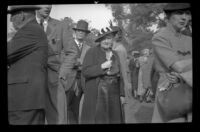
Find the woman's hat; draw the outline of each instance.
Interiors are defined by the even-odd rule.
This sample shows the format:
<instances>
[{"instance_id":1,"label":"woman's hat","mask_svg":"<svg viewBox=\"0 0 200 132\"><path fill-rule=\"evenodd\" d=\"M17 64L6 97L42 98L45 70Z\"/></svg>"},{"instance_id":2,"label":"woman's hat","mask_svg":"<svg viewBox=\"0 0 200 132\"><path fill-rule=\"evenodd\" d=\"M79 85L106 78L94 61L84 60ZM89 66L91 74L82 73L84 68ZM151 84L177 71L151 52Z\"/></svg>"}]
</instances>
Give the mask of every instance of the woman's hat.
<instances>
[{"instance_id":1,"label":"woman's hat","mask_svg":"<svg viewBox=\"0 0 200 132\"><path fill-rule=\"evenodd\" d=\"M37 10L42 8L38 5L16 5L14 6L8 6L8 10L7 13L11 14L18 11L31 10Z\"/></svg>"},{"instance_id":2,"label":"woman's hat","mask_svg":"<svg viewBox=\"0 0 200 132\"><path fill-rule=\"evenodd\" d=\"M163 10L165 11L169 11L180 10L190 9L190 4L188 3L170 3L166 5Z\"/></svg>"},{"instance_id":3,"label":"woman's hat","mask_svg":"<svg viewBox=\"0 0 200 132\"><path fill-rule=\"evenodd\" d=\"M96 40L95 41L95 42L99 42L106 36L111 34L115 34L119 31L116 29L112 29L111 27L111 29L107 27L106 28L107 31L105 31L102 27L101 32L102 33L99 33Z\"/></svg>"},{"instance_id":4,"label":"woman's hat","mask_svg":"<svg viewBox=\"0 0 200 132\"><path fill-rule=\"evenodd\" d=\"M91 32L88 30L88 23L87 22L83 20L79 20L77 23L76 27L72 29L77 30L79 30L89 33Z\"/></svg>"}]
</instances>

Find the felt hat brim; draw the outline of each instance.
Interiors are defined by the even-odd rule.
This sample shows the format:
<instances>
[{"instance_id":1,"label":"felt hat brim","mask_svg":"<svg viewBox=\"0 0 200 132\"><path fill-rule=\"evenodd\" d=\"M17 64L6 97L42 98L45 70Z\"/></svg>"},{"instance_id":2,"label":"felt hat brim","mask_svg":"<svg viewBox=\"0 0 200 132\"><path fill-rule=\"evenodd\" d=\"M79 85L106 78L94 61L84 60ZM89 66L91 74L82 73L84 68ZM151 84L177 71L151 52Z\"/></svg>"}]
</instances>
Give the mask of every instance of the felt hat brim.
<instances>
[{"instance_id":1,"label":"felt hat brim","mask_svg":"<svg viewBox=\"0 0 200 132\"><path fill-rule=\"evenodd\" d=\"M83 29L77 28L71 28L76 31L77 30L83 31L88 33L92 32L91 31Z\"/></svg>"},{"instance_id":2,"label":"felt hat brim","mask_svg":"<svg viewBox=\"0 0 200 132\"><path fill-rule=\"evenodd\" d=\"M7 13L10 14L11 14L18 11L29 10L37 10L41 9L41 6L37 5L17 5L15 6L9 6Z\"/></svg>"},{"instance_id":3,"label":"felt hat brim","mask_svg":"<svg viewBox=\"0 0 200 132\"><path fill-rule=\"evenodd\" d=\"M186 10L191 8L189 3L170 3L166 5L163 10L167 12L168 11L182 10Z\"/></svg>"}]
</instances>

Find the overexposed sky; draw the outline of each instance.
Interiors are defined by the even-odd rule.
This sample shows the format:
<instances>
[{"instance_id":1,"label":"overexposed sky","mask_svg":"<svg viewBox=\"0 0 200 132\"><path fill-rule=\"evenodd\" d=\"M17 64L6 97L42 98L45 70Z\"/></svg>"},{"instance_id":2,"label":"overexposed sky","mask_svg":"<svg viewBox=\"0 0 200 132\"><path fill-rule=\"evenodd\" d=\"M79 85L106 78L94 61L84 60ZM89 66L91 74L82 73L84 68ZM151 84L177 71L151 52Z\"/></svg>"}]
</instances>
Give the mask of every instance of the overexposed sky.
<instances>
[{"instance_id":1,"label":"overexposed sky","mask_svg":"<svg viewBox=\"0 0 200 132\"><path fill-rule=\"evenodd\" d=\"M52 6L52 10L50 16L52 17L60 20L62 18L66 17L70 17L76 22L80 19L85 19L89 21L89 27L95 28L101 30L99 29L104 28L108 26L109 26L109 20L113 20L113 18L111 10L104 6L106 5L103 4L68 4L64 5L54 5Z\"/></svg>"},{"instance_id":2,"label":"overexposed sky","mask_svg":"<svg viewBox=\"0 0 200 132\"><path fill-rule=\"evenodd\" d=\"M60 5L56 4L58 5L53 5L52 8L50 15L51 17L59 20L62 18L66 17L70 17L76 22L80 19L85 19L89 21L89 28L95 28L99 30L102 28L108 27L109 25L109 20L112 20L112 22L114 18L113 18L111 10L106 7L105 8L105 4L64 4ZM9 33L11 31L9 18L9 14L8 16L7 23L8 23L7 28Z\"/></svg>"}]
</instances>

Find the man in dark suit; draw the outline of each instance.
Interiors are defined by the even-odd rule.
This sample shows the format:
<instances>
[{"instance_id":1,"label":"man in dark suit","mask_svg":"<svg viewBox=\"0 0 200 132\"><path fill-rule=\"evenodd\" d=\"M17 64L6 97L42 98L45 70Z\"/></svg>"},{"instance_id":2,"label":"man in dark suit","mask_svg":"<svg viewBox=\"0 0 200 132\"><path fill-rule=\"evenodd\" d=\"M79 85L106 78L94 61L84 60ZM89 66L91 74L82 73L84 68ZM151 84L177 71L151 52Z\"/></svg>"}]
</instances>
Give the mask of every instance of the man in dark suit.
<instances>
[{"instance_id":1,"label":"man in dark suit","mask_svg":"<svg viewBox=\"0 0 200 132\"><path fill-rule=\"evenodd\" d=\"M52 7L52 5L42 5L41 9L36 11L36 18L39 24L43 27L48 39L48 87L46 103L46 108L45 110L47 123L50 124L67 124L67 108L66 97L65 93L66 89L64 85L63 84L67 82L66 77L68 73L70 73L75 63L75 59L78 53L77 49L74 45L69 43L69 39L73 38L72 37L72 34L69 30L69 26L65 23L50 17L49 15L51 11Z\"/></svg>"},{"instance_id":2,"label":"man in dark suit","mask_svg":"<svg viewBox=\"0 0 200 132\"><path fill-rule=\"evenodd\" d=\"M84 96L82 96L83 92L84 88L84 82L85 82L81 72L82 68L83 59L84 59L86 53L90 47L85 40L87 36L90 32L88 29L88 24L86 21L82 20L80 20L79 22L78 20L76 27L72 29L74 30L73 38L69 41L69 45L71 45L75 47L78 52L77 56L74 59L75 64L74 65L72 68L68 68L68 72L66 77L67 83L65 83L66 94L67 100L67 107L68 123L71 124L76 124L80 121L77 119L79 119L81 112L81 108L79 112L79 104L81 106L83 105L79 102L81 101L82 102L84 98ZM66 63L70 63L72 62L68 62ZM82 101L81 98L81 96L82 97Z\"/></svg>"},{"instance_id":3,"label":"man in dark suit","mask_svg":"<svg viewBox=\"0 0 200 132\"><path fill-rule=\"evenodd\" d=\"M72 51L72 48L76 50L78 54L77 54L75 58L72 58L70 54L68 54L68 57L70 57L74 60L73 61L65 60L65 61L69 66L69 64L73 64L73 67L69 67L61 69L62 71L63 69L66 74L66 76L62 77L61 80L66 92L67 104L67 119L69 124L77 124L78 122L79 117L79 113L81 110L79 111L79 104L81 105L83 104L80 104L81 97L82 97L82 101L84 97L82 96L84 87L84 79L81 72L82 68L82 63L84 58L87 51L90 47L88 43L87 45L85 40L87 36L90 32L88 29L88 24L86 21L82 20L79 20L75 28L73 28L74 32L73 37L69 40L68 45L72 46L71 49Z\"/></svg>"},{"instance_id":4,"label":"man in dark suit","mask_svg":"<svg viewBox=\"0 0 200 132\"><path fill-rule=\"evenodd\" d=\"M14 27L17 32L10 42L10 46L8 48L8 53L7 60L9 68L7 72L8 76L8 116L10 124L18 125L39 124L44 124L45 120L44 110L45 106L45 94L47 86L47 38L44 32L40 26L36 21L35 16L35 10L40 8L39 6L29 5L20 5L16 6L10 6L7 12L11 14L11 21Z\"/></svg>"}]
</instances>

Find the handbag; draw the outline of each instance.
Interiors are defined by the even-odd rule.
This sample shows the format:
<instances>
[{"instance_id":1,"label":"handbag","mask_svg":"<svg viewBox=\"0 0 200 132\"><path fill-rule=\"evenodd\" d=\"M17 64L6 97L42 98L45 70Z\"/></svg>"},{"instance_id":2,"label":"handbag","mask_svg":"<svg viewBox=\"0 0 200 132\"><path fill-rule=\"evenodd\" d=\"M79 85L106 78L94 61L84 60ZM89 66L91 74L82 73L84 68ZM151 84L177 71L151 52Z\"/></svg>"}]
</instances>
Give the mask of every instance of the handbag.
<instances>
[{"instance_id":1,"label":"handbag","mask_svg":"<svg viewBox=\"0 0 200 132\"><path fill-rule=\"evenodd\" d=\"M184 82L182 81L178 84L170 84L169 88L167 90L159 91L158 96L157 103L158 109L165 122L170 121L168 120L173 120L173 119L186 116L187 113L192 112L192 87L191 87Z\"/></svg>"}]
</instances>

